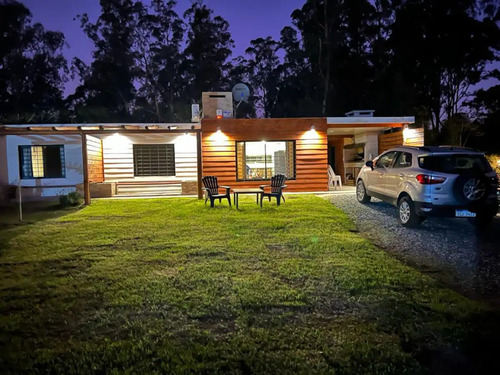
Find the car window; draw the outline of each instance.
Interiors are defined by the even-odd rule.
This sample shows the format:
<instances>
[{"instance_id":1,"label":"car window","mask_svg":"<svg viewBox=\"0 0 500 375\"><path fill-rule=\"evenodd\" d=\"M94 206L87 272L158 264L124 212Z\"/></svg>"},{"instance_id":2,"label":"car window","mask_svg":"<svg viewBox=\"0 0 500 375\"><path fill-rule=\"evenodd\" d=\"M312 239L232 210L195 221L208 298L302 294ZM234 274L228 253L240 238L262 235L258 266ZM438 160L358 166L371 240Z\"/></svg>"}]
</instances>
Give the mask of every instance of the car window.
<instances>
[{"instance_id":1,"label":"car window","mask_svg":"<svg viewBox=\"0 0 500 375\"><path fill-rule=\"evenodd\" d=\"M492 169L490 165L484 156L475 154L448 154L444 155L438 155L420 156L418 159L420 168L438 172L454 174L459 174L471 172L490 172Z\"/></svg>"},{"instance_id":2,"label":"car window","mask_svg":"<svg viewBox=\"0 0 500 375\"><path fill-rule=\"evenodd\" d=\"M375 165L376 168L382 168L384 167L389 168L392 163L395 157L397 152L396 151L392 151L384 154L379 157Z\"/></svg>"},{"instance_id":3,"label":"car window","mask_svg":"<svg viewBox=\"0 0 500 375\"><path fill-rule=\"evenodd\" d=\"M411 167L412 163L412 154L407 152L401 152L397 157L395 162L393 166L393 168L406 168Z\"/></svg>"}]
</instances>

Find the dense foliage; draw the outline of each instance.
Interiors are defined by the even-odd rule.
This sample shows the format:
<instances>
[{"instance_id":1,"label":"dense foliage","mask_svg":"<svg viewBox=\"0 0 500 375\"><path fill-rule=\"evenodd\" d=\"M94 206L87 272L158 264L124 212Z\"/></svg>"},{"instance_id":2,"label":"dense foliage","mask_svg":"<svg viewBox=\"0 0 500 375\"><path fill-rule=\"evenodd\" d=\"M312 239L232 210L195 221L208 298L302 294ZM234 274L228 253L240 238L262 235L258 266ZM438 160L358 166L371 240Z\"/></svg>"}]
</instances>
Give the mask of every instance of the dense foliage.
<instances>
[{"instance_id":1,"label":"dense foliage","mask_svg":"<svg viewBox=\"0 0 500 375\"><path fill-rule=\"evenodd\" d=\"M4 32L0 33L0 122L63 121L86 122L165 122L189 120L191 103L199 103L203 91L229 90L236 82L244 82L251 87L252 95L249 101L238 108L238 117L340 116L353 109L374 109L377 115L416 115L418 123L429 128L429 142L478 146L493 152L498 146L493 142L484 144L479 141L485 136L491 140L498 132L495 125L498 116L498 74L494 69L499 63L500 37L500 0L304 0L303 7L291 13L291 25L284 27L279 40L264 36L251 41L244 55L231 59L233 44L228 22L214 13L203 0L193 0L183 16L176 13L176 0L153 0L149 2L134 0L100 1L102 12L96 23L91 23L87 15L79 16L84 31L94 44L93 59L89 66L77 58L71 63L71 71L79 77L81 84L64 102L62 92L69 65L60 52L65 43L63 34L43 30L40 24L32 25L30 11L16 0L2 0L0 4L1 27Z\"/></svg>"}]
</instances>

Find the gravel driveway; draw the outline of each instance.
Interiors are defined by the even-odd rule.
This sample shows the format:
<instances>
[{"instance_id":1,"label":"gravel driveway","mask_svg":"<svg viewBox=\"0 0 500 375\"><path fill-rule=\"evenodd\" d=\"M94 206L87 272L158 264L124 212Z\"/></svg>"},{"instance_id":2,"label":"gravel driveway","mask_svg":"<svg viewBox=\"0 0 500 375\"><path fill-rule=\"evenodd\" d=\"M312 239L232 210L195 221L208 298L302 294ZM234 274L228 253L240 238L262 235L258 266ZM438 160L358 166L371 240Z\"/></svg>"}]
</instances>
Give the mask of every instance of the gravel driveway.
<instances>
[{"instance_id":1,"label":"gravel driveway","mask_svg":"<svg viewBox=\"0 0 500 375\"><path fill-rule=\"evenodd\" d=\"M495 217L491 226L482 230L477 229L465 219L429 218L418 228L410 229L402 227L398 221L396 208L373 197L371 202L365 205L361 204L356 200L354 188L347 186L345 190L323 196L349 216L355 223L361 234L396 257L469 296L486 300L500 307L500 214Z\"/></svg>"}]
</instances>

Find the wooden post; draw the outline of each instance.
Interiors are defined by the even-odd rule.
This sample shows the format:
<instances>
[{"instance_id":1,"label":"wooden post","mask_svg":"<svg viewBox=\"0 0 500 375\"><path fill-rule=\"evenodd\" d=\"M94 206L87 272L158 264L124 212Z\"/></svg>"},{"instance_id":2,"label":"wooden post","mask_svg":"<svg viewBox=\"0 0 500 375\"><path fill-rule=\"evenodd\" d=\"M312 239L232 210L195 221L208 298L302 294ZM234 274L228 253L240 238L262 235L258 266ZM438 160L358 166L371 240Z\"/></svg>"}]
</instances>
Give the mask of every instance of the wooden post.
<instances>
[{"instance_id":1,"label":"wooden post","mask_svg":"<svg viewBox=\"0 0 500 375\"><path fill-rule=\"evenodd\" d=\"M19 179L18 188L18 195L19 213L19 219L21 223L23 221L22 204L22 192L21 179Z\"/></svg>"},{"instance_id":2,"label":"wooden post","mask_svg":"<svg viewBox=\"0 0 500 375\"><path fill-rule=\"evenodd\" d=\"M83 163L83 179L84 197L85 205L91 205L90 188L89 182L88 165L87 142L86 134L82 132L81 134L82 142L82 146L81 144L82 149Z\"/></svg>"},{"instance_id":3,"label":"wooden post","mask_svg":"<svg viewBox=\"0 0 500 375\"><path fill-rule=\"evenodd\" d=\"M197 142L197 187L198 199L202 199L203 198L202 189L202 143L201 133L199 130L196 134Z\"/></svg>"}]
</instances>

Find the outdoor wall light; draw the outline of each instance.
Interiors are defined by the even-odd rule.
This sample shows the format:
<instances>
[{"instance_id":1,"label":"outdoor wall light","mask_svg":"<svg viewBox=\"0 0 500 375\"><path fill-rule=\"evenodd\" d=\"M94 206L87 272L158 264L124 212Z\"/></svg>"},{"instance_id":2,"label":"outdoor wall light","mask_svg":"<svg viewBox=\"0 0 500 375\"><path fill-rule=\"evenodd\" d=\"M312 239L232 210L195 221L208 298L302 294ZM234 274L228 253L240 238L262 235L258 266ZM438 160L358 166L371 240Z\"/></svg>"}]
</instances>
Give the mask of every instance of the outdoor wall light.
<instances>
[{"instance_id":1,"label":"outdoor wall light","mask_svg":"<svg viewBox=\"0 0 500 375\"><path fill-rule=\"evenodd\" d=\"M311 125L311 126L310 130L313 131L315 130L315 125Z\"/></svg>"},{"instance_id":2,"label":"outdoor wall light","mask_svg":"<svg viewBox=\"0 0 500 375\"><path fill-rule=\"evenodd\" d=\"M221 132L221 128L219 125L217 128L217 132L220 133Z\"/></svg>"}]
</instances>

